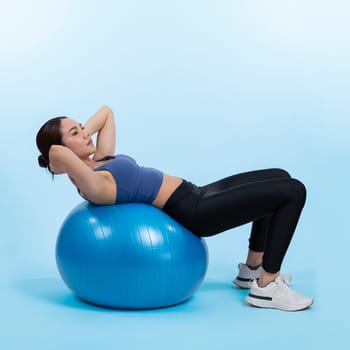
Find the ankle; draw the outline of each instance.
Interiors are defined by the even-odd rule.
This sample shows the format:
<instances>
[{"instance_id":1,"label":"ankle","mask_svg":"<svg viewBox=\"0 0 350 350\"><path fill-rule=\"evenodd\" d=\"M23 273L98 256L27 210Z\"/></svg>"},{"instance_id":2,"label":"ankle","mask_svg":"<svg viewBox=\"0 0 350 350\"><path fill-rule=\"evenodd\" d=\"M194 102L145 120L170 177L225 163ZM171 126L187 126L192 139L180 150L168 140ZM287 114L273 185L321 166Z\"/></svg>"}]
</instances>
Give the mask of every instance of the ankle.
<instances>
[{"instance_id":1,"label":"ankle","mask_svg":"<svg viewBox=\"0 0 350 350\"><path fill-rule=\"evenodd\" d=\"M261 263L256 265L252 265L246 264L246 265L250 270L254 270L255 271L259 269L262 265Z\"/></svg>"},{"instance_id":2,"label":"ankle","mask_svg":"<svg viewBox=\"0 0 350 350\"><path fill-rule=\"evenodd\" d=\"M262 268L261 272L260 277L257 282L258 282L258 286L262 288L266 287L269 284L274 281L279 277L280 273L281 272L273 273L269 273L267 272Z\"/></svg>"},{"instance_id":3,"label":"ankle","mask_svg":"<svg viewBox=\"0 0 350 350\"><path fill-rule=\"evenodd\" d=\"M252 267L261 265L262 264L263 254L265 253L261 252L256 252L249 249L246 261L246 265L249 267L252 266Z\"/></svg>"}]
</instances>

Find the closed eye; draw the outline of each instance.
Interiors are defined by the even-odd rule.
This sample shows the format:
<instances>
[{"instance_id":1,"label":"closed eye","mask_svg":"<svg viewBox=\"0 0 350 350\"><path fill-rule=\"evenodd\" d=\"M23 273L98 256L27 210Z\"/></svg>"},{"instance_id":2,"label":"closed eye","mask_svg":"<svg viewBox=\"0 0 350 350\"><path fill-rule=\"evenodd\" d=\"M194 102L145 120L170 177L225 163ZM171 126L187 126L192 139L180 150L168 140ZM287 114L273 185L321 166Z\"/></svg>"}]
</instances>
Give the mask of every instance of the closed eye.
<instances>
[{"instance_id":1,"label":"closed eye","mask_svg":"<svg viewBox=\"0 0 350 350\"><path fill-rule=\"evenodd\" d=\"M77 135L79 130L77 126L75 126L73 127L68 131L72 134L70 135L74 136ZM81 124L79 124L80 129L83 130L84 130L84 126Z\"/></svg>"}]
</instances>

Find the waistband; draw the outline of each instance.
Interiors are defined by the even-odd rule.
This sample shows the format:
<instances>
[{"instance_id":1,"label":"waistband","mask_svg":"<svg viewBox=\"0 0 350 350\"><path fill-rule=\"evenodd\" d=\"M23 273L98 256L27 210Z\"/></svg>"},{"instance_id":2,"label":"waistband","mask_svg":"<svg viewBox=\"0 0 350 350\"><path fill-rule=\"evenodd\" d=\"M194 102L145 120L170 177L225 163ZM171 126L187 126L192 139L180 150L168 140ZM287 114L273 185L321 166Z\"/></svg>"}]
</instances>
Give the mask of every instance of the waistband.
<instances>
[{"instance_id":1,"label":"waistband","mask_svg":"<svg viewBox=\"0 0 350 350\"><path fill-rule=\"evenodd\" d=\"M174 191L165 204L163 208L163 211L167 212L171 210L173 207L177 205L190 194L200 194L200 190L199 187L188 181L184 180L183 181L175 191Z\"/></svg>"}]
</instances>

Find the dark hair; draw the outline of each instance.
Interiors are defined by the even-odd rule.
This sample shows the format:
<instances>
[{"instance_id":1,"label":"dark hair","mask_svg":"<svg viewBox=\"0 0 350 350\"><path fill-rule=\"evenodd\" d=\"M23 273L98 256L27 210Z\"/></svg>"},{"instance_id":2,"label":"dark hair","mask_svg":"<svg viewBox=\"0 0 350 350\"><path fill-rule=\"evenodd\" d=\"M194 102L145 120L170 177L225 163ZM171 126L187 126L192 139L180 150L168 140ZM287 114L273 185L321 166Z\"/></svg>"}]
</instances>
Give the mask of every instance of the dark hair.
<instances>
[{"instance_id":1,"label":"dark hair","mask_svg":"<svg viewBox=\"0 0 350 350\"><path fill-rule=\"evenodd\" d=\"M62 145L61 120L68 117L62 116L60 117L56 117L49 120L40 128L37 134L36 139L36 143L38 148L41 153L38 158L38 162L40 167L46 168L52 173L49 166L49 150L52 145Z\"/></svg>"}]
</instances>

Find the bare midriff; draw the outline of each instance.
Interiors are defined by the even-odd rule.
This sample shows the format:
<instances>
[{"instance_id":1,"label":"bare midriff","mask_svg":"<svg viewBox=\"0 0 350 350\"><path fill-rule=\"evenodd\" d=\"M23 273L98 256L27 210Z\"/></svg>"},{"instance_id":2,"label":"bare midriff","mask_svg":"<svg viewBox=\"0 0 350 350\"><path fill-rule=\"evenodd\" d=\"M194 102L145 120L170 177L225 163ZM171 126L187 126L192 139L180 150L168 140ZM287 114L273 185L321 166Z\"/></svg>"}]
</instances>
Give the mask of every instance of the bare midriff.
<instances>
[{"instance_id":1,"label":"bare midriff","mask_svg":"<svg viewBox=\"0 0 350 350\"><path fill-rule=\"evenodd\" d=\"M170 175L164 173L162 184L156 197L152 204L153 205L159 208L163 208L165 204L176 189L180 186L183 181L183 179L182 178Z\"/></svg>"}]
</instances>

